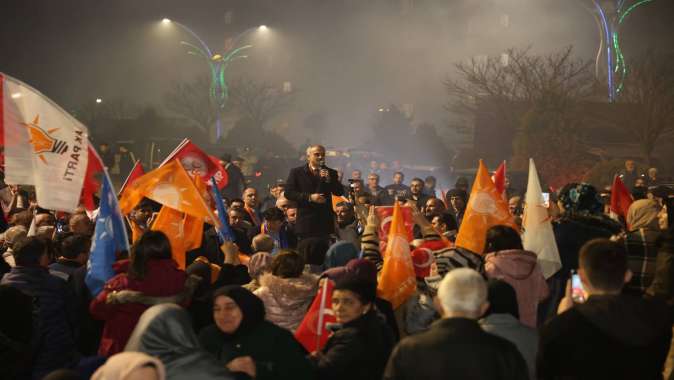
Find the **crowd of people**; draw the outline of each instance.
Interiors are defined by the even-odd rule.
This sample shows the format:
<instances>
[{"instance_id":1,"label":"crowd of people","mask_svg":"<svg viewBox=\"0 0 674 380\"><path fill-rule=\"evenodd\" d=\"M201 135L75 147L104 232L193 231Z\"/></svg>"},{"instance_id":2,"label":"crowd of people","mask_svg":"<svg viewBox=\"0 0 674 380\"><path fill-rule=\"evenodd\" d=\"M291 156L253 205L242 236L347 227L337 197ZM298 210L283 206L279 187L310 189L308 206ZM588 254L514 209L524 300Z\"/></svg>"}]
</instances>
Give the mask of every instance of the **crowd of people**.
<instances>
[{"instance_id":1,"label":"crowd of people","mask_svg":"<svg viewBox=\"0 0 674 380\"><path fill-rule=\"evenodd\" d=\"M244 379L389 380L463 378L468 379L655 379L667 376L665 363L672 344L674 293L674 230L668 217L674 210L669 189L657 183L657 171L641 177L629 161L622 176L634 199L624 220L609 216L606 193L586 183L570 183L550 196L548 209L562 268L546 279L535 252L524 250L522 239L522 194L508 193L510 210L521 229L496 224L486 231L484 252L474 252L455 243L470 201L470 181L460 177L450 191L439 193L434 177L405 179L404 173L397 171L385 187L376 169L366 174L354 170L349 178L326 165L324 147L314 144L306 149L306 163L291 170L285 181L274 182L265 196L246 184L243 175L226 154L221 163L232 181L222 190L233 240L222 240L214 226L205 225L200 247L186 253L184 264L176 262L168 236L150 228L161 205L146 198L127 216L131 252L117 252L113 275L97 295L86 285L87 264L95 227L84 207L71 215L39 208L26 188L6 185L0 192L3 209L0 312L0 379ZM398 203L410 208L414 226L409 243L417 291L397 308L377 292L378 284L386 259L379 233L383 223L374 208ZM309 351L294 335L326 282L332 285L331 303L327 308L336 321L327 325L330 334L324 345Z\"/></svg>"}]
</instances>

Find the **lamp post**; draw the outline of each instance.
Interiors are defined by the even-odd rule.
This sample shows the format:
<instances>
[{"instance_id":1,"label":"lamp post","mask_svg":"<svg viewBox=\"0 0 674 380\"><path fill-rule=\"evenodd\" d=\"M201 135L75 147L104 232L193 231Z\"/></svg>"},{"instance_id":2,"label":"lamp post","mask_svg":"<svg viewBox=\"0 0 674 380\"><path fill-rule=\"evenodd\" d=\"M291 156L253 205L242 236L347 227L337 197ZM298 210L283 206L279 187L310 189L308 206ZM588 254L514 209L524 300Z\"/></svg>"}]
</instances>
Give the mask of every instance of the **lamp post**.
<instances>
[{"instance_id":1,"label":"lamp post","mask_svg":"<svg viewBox=\"0 0 674 380\"><path fill-rule=\"evenodd\" d=\"M586 8L593 14L599 30L600 43L596 58L595 67L595 75L599 77L599 72L603 65L602 61L605 60L606 64L606 72L609 102L614 102L620 94L623 88L624 81L628 73L627 65L621 49L619 36L620 28L626 17L638 7L651 2L655 0L590 0L590 6Z\"/></svg>"},{"instance_id":2,"label":"lamp post","mask_svg":"<svg viewBox=\"0 0 674 380\"><path fill-rule=\"evenodd\" d=\"M188 54L199 56L205 59L210 69L211 81L209 92L211 101L218 110L216 113L216 140L222 138L222 130L220 110L224 108L229 96L228 86L225 77L225 72L231 62L237 59L248 58L241 53L253 46L249 44L237 47L239 40L249 33L256 30L265 32L269 29L265 26L253 27L245 30L232 39L231 47L226 51L221 54L217 53L214 54L208 46L197 34L184 24L164 17L161 22L165 25L175 25L193 37L197 42L196 44L184 41L180 43L188 48Z\"/></svg>"}]
</instances>

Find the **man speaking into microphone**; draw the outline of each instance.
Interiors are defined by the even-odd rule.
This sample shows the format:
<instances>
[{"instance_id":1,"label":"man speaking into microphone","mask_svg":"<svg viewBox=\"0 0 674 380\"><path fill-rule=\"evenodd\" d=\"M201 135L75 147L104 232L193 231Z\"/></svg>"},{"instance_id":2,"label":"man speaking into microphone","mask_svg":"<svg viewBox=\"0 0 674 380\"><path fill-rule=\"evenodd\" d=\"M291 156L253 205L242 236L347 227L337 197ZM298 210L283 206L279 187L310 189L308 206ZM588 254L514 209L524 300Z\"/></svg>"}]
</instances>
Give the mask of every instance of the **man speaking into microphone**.
<instances>
[{"instance_id":1,"label":"man speaking into microphone","mask_svg":"<svg viewBox=\"0 0 674 380\"><path fill-rule=\"evenodd\" d=\"M307 164L302 166L291 169L286 184L284 195L287 199L294 201L298 204L295 232L300 239L311 237L327 238L334 233L335 216L332 207L331 195L343 195L343 187L339 181L337 171L325 166L325 148L320 145L312 145L307 148Z\"/></svg>"}]
</instances>

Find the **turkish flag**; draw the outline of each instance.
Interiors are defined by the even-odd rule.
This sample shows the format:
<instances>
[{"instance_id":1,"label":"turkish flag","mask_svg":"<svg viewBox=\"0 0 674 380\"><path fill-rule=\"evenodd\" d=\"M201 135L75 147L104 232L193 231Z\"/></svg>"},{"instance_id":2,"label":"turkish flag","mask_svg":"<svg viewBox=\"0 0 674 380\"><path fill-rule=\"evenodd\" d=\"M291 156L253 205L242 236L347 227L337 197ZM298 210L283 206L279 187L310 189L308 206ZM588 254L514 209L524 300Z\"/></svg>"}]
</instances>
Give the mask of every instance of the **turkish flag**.
<instances>
[{"instance_id":1,"label":"turkish flag","mask_svg":"<svg viewBox=\"0 0 674 380\"><path fill-rule=\"evenodd\" d=\"M619 176L616 175L613 182L611 190L610 207L610 211L615 214L621 217L622 221L626 221L628 210L633 201L633 199L631 194L622 181Z\"/></svg>"},{"instance_id":2,"label":"turkish flag","mask_svg":"<svg viewBox=\"0 0 674 380\"><path fill-rule=\"evenodd\" d=\"M185 170L189 173L198 172L203 181L209 184L211 177L215 177L219 189L224 188L227 184L227 175L225 170L219 163L218 159L207 154L195 144L188 139L184 139L168 156L162 163L160 167L175 159L179 160Z\"/></svg>"},{"instance_id":3,"label":"turkish flag","mask_svg":"<svg viewBox=\"0 0 674 380\"><path fill-rule=\"evenodd\" d=\"M332 294L334 285L331 280L325 278L320 288L303 320L295 333L295 337L304 347L309 352L318 351L324 347L329 337L329 332L326 327L330 323L336 323L336 319L331 308L332 304Z\"/></svg>"},{"instance_id":4,"label":"turkish flag","mask_svg":"<svg viewBox=\"0 0 674 380\"><path fill-rule=\"evenodd\" d=\"M104 166L102 161L91 144L88 144L88 158L86 170L81 192L80 201L84 206L86 210L91 211L95 210L96 206L94 200L94 195L99 191L101 184L96 177L104 172Z\"/></svg>"}]
</instances>

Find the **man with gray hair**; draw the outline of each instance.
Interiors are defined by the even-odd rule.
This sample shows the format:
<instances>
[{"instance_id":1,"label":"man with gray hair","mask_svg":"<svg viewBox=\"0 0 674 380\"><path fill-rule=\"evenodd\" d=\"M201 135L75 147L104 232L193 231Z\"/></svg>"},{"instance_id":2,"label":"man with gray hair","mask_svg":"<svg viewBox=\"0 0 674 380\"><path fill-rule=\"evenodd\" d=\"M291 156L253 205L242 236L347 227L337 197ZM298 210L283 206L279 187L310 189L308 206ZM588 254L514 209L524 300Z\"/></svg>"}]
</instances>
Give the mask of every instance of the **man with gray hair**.
<instances>
[{"instance_id":1,"label":"man with gray hair","mask_svg":"<svg viewBox=\"0 0 674 380\"><path fill-rule=\"evenodd\" d=\"M405 338L397 345L389 359L383 378L387 380L464 378L481 379L529 379L527 365L515 345L504 339L483 331L476 320L490 307L487 298L487 286L482 276L476 271L466 268L459 268L448 273L439 285L437 303L443 318L433 323L428 331Z\"/></svg>"}]
</instances>

